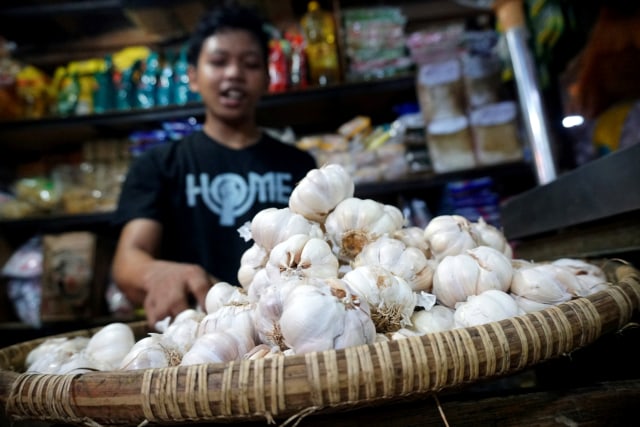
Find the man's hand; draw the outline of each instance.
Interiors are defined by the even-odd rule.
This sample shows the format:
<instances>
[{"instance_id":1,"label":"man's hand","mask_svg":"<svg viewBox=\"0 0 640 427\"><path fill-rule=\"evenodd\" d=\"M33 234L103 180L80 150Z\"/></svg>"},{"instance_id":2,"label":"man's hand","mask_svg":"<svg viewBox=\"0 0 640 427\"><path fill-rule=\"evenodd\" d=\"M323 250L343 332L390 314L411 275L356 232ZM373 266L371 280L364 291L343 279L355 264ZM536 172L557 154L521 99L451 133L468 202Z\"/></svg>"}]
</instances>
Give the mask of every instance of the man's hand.
<instances>
[{"instance_id":1,"label":"man's hand","mask_svg":"<svg viewBox=\"0 0 640 427\"><path fill-rule=\"evenodd\" d=\"M146 294L143 305L149 325L153 325L158 321L170 316L173 318L178 314L188 308L193 308L194 303L204 310L206 296L213 283L207 272L198 265L163 261L153 261L146 270L142 278Z\"/></svg>"}]
</instances>

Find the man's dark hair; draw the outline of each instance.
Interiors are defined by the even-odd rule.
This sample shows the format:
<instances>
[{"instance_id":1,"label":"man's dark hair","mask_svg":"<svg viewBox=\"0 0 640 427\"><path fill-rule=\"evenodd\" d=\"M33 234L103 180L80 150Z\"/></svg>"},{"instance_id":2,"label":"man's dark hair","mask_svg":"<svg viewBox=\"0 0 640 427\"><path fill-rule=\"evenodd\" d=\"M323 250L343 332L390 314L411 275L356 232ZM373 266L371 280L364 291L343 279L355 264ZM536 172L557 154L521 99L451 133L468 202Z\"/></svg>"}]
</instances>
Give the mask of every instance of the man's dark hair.
<instances>
[{"instance_id":1,"label":"man's dark hair","mask_svg":"<svg viewBox=\"0 0 640 427\"><path fill-rule=\"evenodd\" d=\"M204 15L197 25L191 36L188 44L187 59L190 65L197 65L198 58L204 42L209 37L223 30L246 30L255 38L261 49L265 65L268 64L270 34L267 30L266 23L254 10L240 5L231 5L217 8Z\"/></svg>"}]
</instances>

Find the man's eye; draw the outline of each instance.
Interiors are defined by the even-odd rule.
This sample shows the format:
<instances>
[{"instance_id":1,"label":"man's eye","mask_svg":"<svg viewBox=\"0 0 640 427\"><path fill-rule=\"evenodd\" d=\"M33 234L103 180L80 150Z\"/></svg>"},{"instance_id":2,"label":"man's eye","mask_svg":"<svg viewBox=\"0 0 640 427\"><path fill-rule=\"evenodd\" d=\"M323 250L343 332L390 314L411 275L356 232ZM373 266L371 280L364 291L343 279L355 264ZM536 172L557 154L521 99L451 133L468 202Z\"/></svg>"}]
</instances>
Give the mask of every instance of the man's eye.
<instances>
[{"instance_id":1,"label":"man's eye","mask_svg":"<svg viewBox=\"0 0 640 427\"><path fill-rule=\"evenodd\" d=\"M211 59L209 62L209 64L215 67L222 67L226 66L227 61L222 59Z\"/></svg>"},{"instance_id":2,"label":"man's eye","mask_svg":"<svg viewBox=\"0 0 640 427\"><path fill-rule=\"evenodd\" d=\"M261 62L257 61L246 61L244 66L250 69L257 69L261 68L262 65Z\"/></svg>"}]
</instances>

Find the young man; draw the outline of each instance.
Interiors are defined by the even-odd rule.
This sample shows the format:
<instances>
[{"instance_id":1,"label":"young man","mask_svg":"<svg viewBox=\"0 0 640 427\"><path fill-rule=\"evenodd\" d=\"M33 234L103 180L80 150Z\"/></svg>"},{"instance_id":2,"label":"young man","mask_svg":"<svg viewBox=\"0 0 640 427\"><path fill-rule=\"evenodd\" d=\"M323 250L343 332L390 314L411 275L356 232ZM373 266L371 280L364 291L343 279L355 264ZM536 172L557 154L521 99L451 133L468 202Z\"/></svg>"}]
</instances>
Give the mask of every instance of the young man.
<instances>
[{"instance_id":1,"label":"young man","mask_svg":"<svg viewBox=\"0 0 640 427\"><path fill-rule=\"evenodd\" d=\"M114 221L122 228L114 258L112 271L114 280L132 303L143 306L150 326L167 316L174 316L196 303L202 308L209 288L219 280L236 284L240 258L250 244L241 238L237 230L261 210L268 207L286 207L292 189L316 163L311 155L273 139L261 131L255 118L257 104L268 89L268 34L261 19L249 10L241 8L220 8L205 16L194 31L188 48L190 89L200 94L205 107L203 130L192 134L180 141L159 146L146 152L132 164L123 187Z\"/></svg>"}]
</instances>

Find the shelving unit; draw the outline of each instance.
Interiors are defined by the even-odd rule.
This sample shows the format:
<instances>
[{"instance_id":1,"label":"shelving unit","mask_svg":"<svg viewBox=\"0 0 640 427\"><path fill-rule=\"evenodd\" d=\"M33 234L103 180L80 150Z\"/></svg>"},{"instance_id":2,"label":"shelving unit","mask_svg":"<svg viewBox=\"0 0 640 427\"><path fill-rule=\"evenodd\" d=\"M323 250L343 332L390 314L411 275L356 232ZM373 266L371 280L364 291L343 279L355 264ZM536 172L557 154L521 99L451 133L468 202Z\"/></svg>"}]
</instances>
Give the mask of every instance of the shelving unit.
<instances>
[{"instance_id":1,"label":"shelving unit","mask_svg":"<svg viewBox=\"0 0 640 427\"><path fill-rule=\"evenodd\" d=\"M89 53L94 57L108 48L113 52L127 45L138 43L158 47L180 40L177 28L186 26L184 22L172 21L176 28L164 33L149 28L140 8L131 8L131 3L120 0L86 1L45 2L25 6L19 1L10 2L0 10L0 35L3 22L7 23L4 28L22 38L23 46L20 54L27 60L38 57L43 64L51 65L53 60L62 63ZM369 116L373 124L390 123L398 116L393 107L417 100L414 73L384 79L343 83L325 87L312 87L301 90L269 94L262 99L258 111L258 122L263 126L278 129L291 128L296 136L331 132L357 115ZM99 138L125 138L133 131L158 128L165 121L183 120L188 118L203 119L204 111L200 102L158 108L36 119L0 121L0 148L5 153L0 160L0 184L12 175L17 165L55 154L78 150L84 142ZM391 182L357 184L356 196L394 203L402 199L417 198L428 199L430 203L438 200L441 189L447 182L489 176L494 178L500 194L506 197L536 185L532 168L526 161L443 174L427 174L415 175ZM116 241L109 212L0 221L0 260L3 265L10 252L32 236L38 234L88 230L103 236L107 248ZM412 1L397 2L409 20L408 31L428 22L474 16L480 12L448 0ZM154 12L174 15L177 8L194 7L188 13L199 16L195 9L213 6L221 2L203 0L167 1L153 2ZM38 22L55 33L46 52L33 36L23 31L16 22ZM342 8L372 6L366 2L354 0L342 1L333 0L320 3L339 14ZM306 1L291 0L287 13L304 13ZM287 8L281 3L257 1L262 7ZM84 32L77 40L72 40L75 31ZM105 46L105 33L114 41ZM76 28L68 22L76 22ZM121 47L115 44L125 42Z\"/></svg>"}]
</instances>

